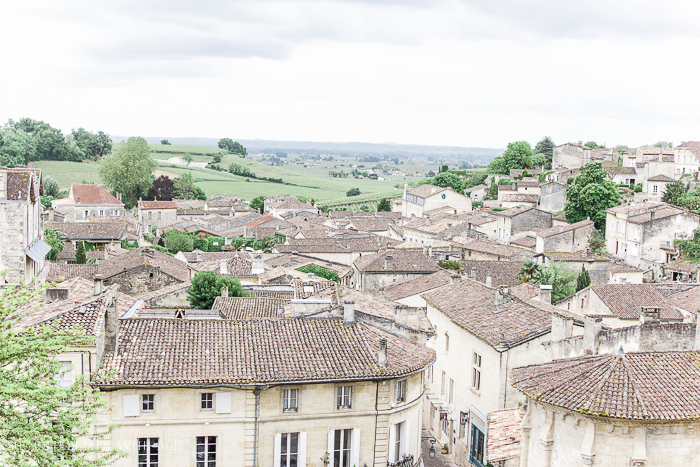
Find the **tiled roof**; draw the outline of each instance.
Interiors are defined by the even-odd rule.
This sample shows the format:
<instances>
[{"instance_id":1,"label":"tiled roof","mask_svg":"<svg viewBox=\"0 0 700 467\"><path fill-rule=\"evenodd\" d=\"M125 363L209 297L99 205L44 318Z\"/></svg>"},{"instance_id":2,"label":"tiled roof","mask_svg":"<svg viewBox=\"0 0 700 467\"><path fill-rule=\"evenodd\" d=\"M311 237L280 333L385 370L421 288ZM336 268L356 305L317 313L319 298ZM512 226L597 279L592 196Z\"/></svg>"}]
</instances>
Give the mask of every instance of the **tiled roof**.
<instances>
[{"instance_id":1,"label":"tiled roof","mask_svg":"<svg viewBox=\"0 0 700 467\"><path fill-rule=\"evenodd\" d=\"M517 192L517 186L514 184L501 184L503 185L498 185L498 190L499 192L504 191L508 191Z\"/></svg>"},{"instance_id":2,"label":"tiled roof","mask_svg":"<svg viewBox=\"0 0 700 467\"><path fill-rule=\"evenodd\" d=\"M204 208L206 201L202 200L198 200L176 199L171 200L178 204L178 209L189 209Z\"/></svg>"},{"instance_id":3,"label":"tiled roof","mask_svg":"<svg viewBox=\"0 0 700 467\"><path fill-rule=\"evenodd\" d=\"M534 248L536 245L536 238L527 236L528 237L522 237L522 238L511 241L511 244L514 245L526 248Z\"/></svg>"},{"instance_id":4,"label":"tiled roof","mask_svg":"<svg viewBox=\"0 0 700 467\"><path fill-rule=\"evenodd\" d=\"M671 305L692 313L697 314L700 310L700 286L696 286L686 290L682 291L666 297L666 299L669 303Z\"/></svg>"},{"instance_id":5,"label":"tiled roof","mask_svg":"<svg viewBox=\"0 0 700 467\"><path fill-rule=\"evenodd\" d=\"M362 219L353 219L350 224L359 231L373 232L374 231L387 231L390 225L394 223L389 219L382 219L364 218Z\"/></svg>"},{"instance_id":6,"label":"tiled roof","mask_svg":"<svg viewBox=\"0 0 700 467\"><path fill-rule=\"evenodd\" d=\"M700 263L690 261L686 259L681 259L668 263L664 265L664 269L674 271L688 273L697 273L700 268Z\"/></svg>"},{"instance_id":7,"label":"tiled roof","mask_svg":"<svg viewBox=\"0 0 700 467\"><path fill-rule=\"evenodd\" d=\"M416 196L425 198L442 192L450 189L429 184L425 184L417 187L407 192L408 193Z\"/></svg>"},{"instance_id":8,"label":"tiled roof","mask_svg":"<svg viewBox=\"0 0 700 467\"><path fill-rule=\"evenodd\" d=\"M511 246L501 244L487 240L473 240L469 242L460 244L462 249L475 251L490 254L496 256L511 257L525 253L532 253L527 250Z\"/></svg>"},{"instance_id":9,"label":"tiled roof","mask_svg":"<svg viewBox=\"0 0 700 467\"><path fill-rule=\"evenodd\" d=\"M552 261L579 262L585 262L590 259L594 262L606 262L610 261L609 259L599 255L591 254L589 259L587 251L578 251L574 252L545 252L541 254L545 256Z\"/></svg>"},{"instance_id":10,"label":"tiled roof","mask_svg":"<svg viewBox=\"0 0 700 467\"><path fill-rule=\"evenodd\" d=\"M653 284L605 284L591 286L591 289L615 316L621 319L639 319L641 315L641 306L657 307L661 308L660 319L665 320L681 320L682 316L678 311L674 310L663 295L655 288Z\"/></svg>"},{"instance_id":11,"label":"tiled roof","mask_svg":"<svg viewBox=\"0 0 700 467\"><path fill-rule=\"evenodd\" d=\"M430 291L437 288L442 287L451 283L450 273L444 270L439 271L431 274L422 275L415 279L392 286L386 289L385 295L387 299L393 301Z\"/></svg>"},{"instance_id":12,"label":"tiled roof","mask_svg":"<svg viewBox=\"0 0 700 467\"><path fill-rule=\"evenodd\" d=\"M391 249L377 254L361 256L355 260L354 265L360 272L389 272L398 273L403 272L420 273L437 272L439 269L435 262L428 256L423 254L422 251L404 250L397 250ZM386 267L386 256L393 256L390 267Z\"/></svg>"},{"instance_id":13,"label":"tiled roof","mask_svg":"<svg viewBox=\"0 0 700 467\"><path fill-rule=\"evenodd\" d=\"M553 307L542 304L534 305L532 301L527 302L511 294L511 301L505 304L495 305L496 290L469 280L465 280L460 283L421 295L430 305L438 309L456 324L492 346L496 346L502 341L512 346L535 337L548 331L551 325L551 311Z\"/></svg>"},{"instance_id":14,"label":"tiled roof","mask_svg":"<svg viewBox=\"0 0 700 467\"><path fill-rule=\"evenodd\" d=\"M519 187L539 187L543 184L537 181L521 181L516 185Z\"/></svg>"},{"instance_id":15,"label":"tiled roof","mask_svg":"<svg viewBox=\"0 0 700 467\"><path fill-rule=\"evenodd\" d=\"M665 203L660 202L656 201L648 201L643 203L623 204L619 205L608 209L607 212L619 213L627 213L631 215L642 213L654 208L659 208L669 206Z\"/></svg>"},{"instance_id":16,"label":"tiled roof","mask_svg":"<svg viewBox=\"0 0 700 467\"><path fill-rule=\"evenodd\" d=\"M133 293L132 295L134 299L140 299L147 303L150 301L158 298L175 292L188 290L191 286L191 282L189 281L183 282L175 283L144 293ZM124 294L119 295L123 296Z\"/></svg>"},{"instance_id":17,"label":"tiled roof","mask_svg":"<svg viewBox=\"0 0 700 467\"><path fill-rule=\"evenodd\" d=\"M553 216L553 220L563 221L566 222L566 215L564 213L557 215Z\"/></svg>"},{"instance_id":18,"label":"tiled roof","mask_svg":"<svg viewBox=\"0 0 700 467\"><path fill-rule=\"evenodd\" d=\"M521 417L519 412L519 408L493 411L488 414L488 429L486 447L486 458L491 464L519 457L520 453L521 427Z\"/></svg>"},{"instance_id":19,"label":"tiled roof","mask_svg":"<svg viewBox=\"0 0 700 467\"><path fill-rule=\"evenodd\" d=\"M251 255L247 252L243 251L232 251L210 252L205 252L197 250L189 252L182 252L188 262L195 262L199 260L202 261L219 261L222 259L230 259L238 256L243 257L248 259L252 259Z\"/></svg>"},{"instance_id":20,"label":"tiled roof","mask_svg":"<svg viewBox=\"0 0 700 467\"><path fill-rule=\"evenodd\" d=\"M558 360L548 363L517 368L512 371L512 383L514 387L535 400L592 416L637 420L697 420L700 414L700 353L696 351L672 352L637 352L618 355L602 355Z\"/></svg>"},{"instance_id":21,"label":"tiled roof","mask_svg":"<svg viewBox=\"0 0 700 467\"><path fill-rule=\"evenodd\" d=\"M613 166L606 166L605 169L608 173L613 174L636 174L636 170L635 167L631 167L623 166L611 165Z\"/></svg>"},{"instance_id":22,"label":"tiled roof","mask_svg":"<svg viewBox=\"0 0 700 467\"><path fill-rule=\"evenodd\" d=\"M503 211L496 212L495 215L499 216L508 217L513 217L537 208L530 206L518 206L507 209ZM531 194L526 196L532 196ZM536 196L538 195L533 195Z\"/></svg>"},{"instance_id":23,"label":"tiled roof","mask_svg":"<svg viewBox=\"0 0 700 467\"><path fill-rule=\"evenodd\" d=\"M46 278L47 281L57 281L62 279L66 280L81 277L89 280L93 280L95 275L98 273L98 264L66 264L50 263L50 267L49 272Z\"/></svg>"},{"instance_id":24,"label":"tiled roof","mask_svg":"<svg viewBox=\"0 0 700 467\"><path fill-rule=\"evenodd\" d=\"M523 300L532 299L537 298L540 294L540 287L529 282L526 282L515 286L510 289L510 293L519 298Z\"/></svg>"},{"instance_id":25,"label":"tiled roof","mask_svg":"<svg viewBox=\"0 0 700 467\"><path fill-rule=\"evenodd\" d=\"M592 227L594 224L594 222L590 220L585 220L564 226L562 225L555 226L548 228L544 228L536 229L535 232L539 237L547 238L568 232L574 230L581 228Z\"/></svg>"},{"instance_id":26,"label":"tiled roof","mask_svg":"<svg viewBox=\"0 0 700 467\"><path fill-rule=\"evenodd\" d=\"M654 220L658 220L669 217L685 213L684 209L677 208L674 206L666 206L658 209L654 211ZM629 217L627 222L638 224L642 224L652 222L652 216L650 211L645 213ZM696 217L698 216L694 214Z\"/></svg>"},{"instance_id":27,"label":"tiled roof","mask_svg":"<svg viewBox=\"0 0 700 467\"><path fill-rule=\"evenodd\" d=\"M284 300L268 298L246 297L217 297L212 305L212 309L222 312L227 319L234 320L267 319L274 319L281 318L281 313L280 308L290 301Z\"/></svg>"},{"instance_id":28,"label":"tiled roof","mask_svg":"<svg viewBox=\"0 0 700 467\"><path fill-rule=\"evenodd\" d=\"M610 263L607 269L609 274L616 273L641 273L644 271L638 268L626 265L614 263Z\"/></svg>"},{"instance_id":29,"label":"tiled roof","mask_svg":"<svg viewBox=\"0 0 700 467\"><path fill-rule=\"evenodd\" d=\"M183 262L173 257L155 250L145 247L141 247L103 261L99 263L99 271L103 276L106 279L143 265L149 265L178 280L184 282L189 280L187 269L187 265Z\"/></svg>"},{"instance_id":30,"label":"tiled roof","mask_svg":"<svg viewBox=\"0 0 700 467\"><path fill-rule=\"evenodd\" d=\"M255 220L249 222L244 225L250 229L251 229L259 226L271 221L278 220L277 218L271 215L266 215L264 216L259 218Z\"/></svg>"},{"instance_id":31,"label":"tiled roof","mask_svg":"<svg viewBox=\"0 0 700 467\"><path fill-rule=\"evenodd\" d=\"M126 237L127 229L127 224L112 216L111 221L60 223L47 220L44 224L45 229L52 229L60 232L66 240L120 240Z\"/></svg>"},{"instance_id":32,"label":"tiled roof","mask_svg":"<svg viewBox=\"0 0 700 467\"><path fill-rule=\"evenodd\" d=\"M33 168L17 167L13 168L4 168L1 170L7 173L7 186L6 199L17 201L38 200L39 196L43 194L43 186L41 183L41 170Z\"/></svg>"},{"instance_id":33,"label":"tiled roof","mask_svg":"<svg viewBox=\"0 0 700 467\"><path fill-rule=\"evenodd\" d=\"M460 261L464 269L464 273L471 278L472 268L476 268L476 281L484 283L486 280L486 276L489 275L492 277L492 285L495 287L501 285L515 286L523 282L518 278L522 263L515 261Z\"/></svg>"},{"instance_id":34,"label":"tiled roof","mask_svg":"<svg viewBox=\"0 0 700 467\"><path fill-rule=\"evenodd\" d=\"M124 206L125 204L112 195L103 186L96 184L83 184L73 183L71 186L72 199L77 204L99 204Z\"/></svg>"},{"instance_id":35,"label":"tiled roof","mask_svg":"<svg viewBox=\"0 0 700 467\"><path fill-rule=\"evenodd\" d=\"M142 210L149 210L172 209L177 209L179 204L175 201L138 201L138 208Z\"/></svg>"},{"instance_id":36,"label":"tiled roof","mask_svg":"<svg viewBox=\"0 0 700 467\"><path fill-rule=\"evenodd\" d=\"M274 202L268 203L268 207L284 210L290 209L307 210L315 211L315 207L310 204L301 202L296 198L292 196L289 196Z\"/></svg>"},{"instance_id":37,"label":"tiled roof","mask_svg":"<svg viewBox=\"0 0 700 467\"><path fill-rule=\"evenodd\" d=\"M700 141L690 141L686 142L682 142L681 145L680 145L675 148L686 148L692 152L696 157L700 158Z\"/></svg>"},{"instance_id":38,"label":"tiled roof","mask_svg":"<svg viewBox=\"0 0 700 467\"><path fill-rule=\"evenodd\" d=\"M330 238L320 239L290 239L288 245L279 245L275 246L278 252L283 253L291 253L295 251L299 253L324 253L375 252L388 246L392 247L402 242L387 237L375 235L361 234L361 236L352 237L338 236Z\"/></svg>"},{"instance_id":39,"label":"tiled roof","mask_svg":"<svg viewBox=\"0 0 700 467\"><path fill-rule=\"evenodd\" d=\"M114 371L113 377L96 378L96 386L159 386L244 384L336 380L381 379L396 377L424 369L434 360L434 351L393 336L361 323L346 327L341 319L293 319L237 321L222 320L128 319L120 321L120 343L117 353L105 355L103 376ZM379 338L387 339L388 362L386 367L378 366Z\"/></svg>"},{"instance_id":40,"label":"tiled roof","mask_svg":"<svg viewBox=\"0 0 700 467\"><path fill-rule=\"evenodd\" d=\"M673 182L675 180L674 179L665 175L661 174L647 179L647 181L669 182Z\"/></svg>"},{"instance_id":41,"label":"tiled roof","mask_svg":"<svg viewBox=\"0 0 700 467\"><path fill-rule=\"evenodd\" d=\"M539 195L533 194L528 194L514 193L512 194L507 194L503 195L502 200L504 202L517 202L536 203L539 199Z\"/></svg>"},{"instance_id":42,"label":"tiled roof","mask_svg":"<svg viewBox=\"0 0 700 467\"><path fill-rule=\"evenodd\" d=\"M353 211L349 211L330 211L328 214L331 219L338 218L346 218L350 219L355 218L364 218L368 217L381 218L386 218L397 219L402 217L400 212L375 212Z\"/></svg>"}]
</instances>

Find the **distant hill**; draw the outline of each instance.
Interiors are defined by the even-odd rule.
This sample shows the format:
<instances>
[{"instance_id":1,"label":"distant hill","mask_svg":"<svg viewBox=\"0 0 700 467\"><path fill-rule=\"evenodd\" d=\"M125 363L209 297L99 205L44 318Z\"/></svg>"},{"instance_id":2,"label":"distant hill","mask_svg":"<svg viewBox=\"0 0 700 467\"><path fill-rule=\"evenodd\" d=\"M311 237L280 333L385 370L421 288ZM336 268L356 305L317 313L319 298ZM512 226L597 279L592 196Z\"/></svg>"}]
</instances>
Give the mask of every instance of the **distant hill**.
<instances>
[{"instance_id":1,"label":"distant hill","mask_svg":"<svg viewBox=\"0 0 700 467\"><path fill-rule=\"evenodd\" d=\"M459 159L490 160L503 153L503 149L491 148L449 146L436 146L390 143L331 142L292 141L248 140L239 139L238 141L252 153L262 152L286 152L314 154L363 155L381 155L409 157L423 156L428 157L453 157ZM217 147L218 138L183 137L143 137L151 144L158 144L161 140L166 139L174 145ZM121 136L111 136L114 142L129 138Z\"/></svg>"}]
</instances>

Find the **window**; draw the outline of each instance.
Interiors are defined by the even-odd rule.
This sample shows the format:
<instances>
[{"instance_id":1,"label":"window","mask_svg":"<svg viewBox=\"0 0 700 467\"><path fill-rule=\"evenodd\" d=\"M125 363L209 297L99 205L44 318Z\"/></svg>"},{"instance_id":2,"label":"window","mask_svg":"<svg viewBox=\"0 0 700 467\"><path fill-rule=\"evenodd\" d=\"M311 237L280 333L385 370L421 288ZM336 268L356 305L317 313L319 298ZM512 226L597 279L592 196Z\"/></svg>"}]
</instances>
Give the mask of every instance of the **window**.
<instances>
[{"instance_id":1,"label":"window","mask_svg":"<svg viewBox=\"0 0 700 467\"><path fill-rule=\"evenodd\" d=\"M69 361L60 361L59 363L61 368L61 372L58 378L58 386L62 388L67 388L71 386L73 381L72 380L72 363Z\"/></svg>"},{"instance_id":2,"label":"window","mask_svg":"<svg viewBox=\"0 0 700 467\"><path fill-rule=\"evenodd\" d=\"M472 388L476 390L480 390L481 366L481 356L477 353L473 351L473 357L472 380Z\"/></svg>"},{"instance_id":3,"label":"window","mask_svg":"<svg viewBox=\"0 0 700 467\"><path fill-rule=\"evenodd\" d=\"M474 464L478 466L483 466L484 456L484 452L485 436L483 432L476 426L472 424L472 431L470 453L470 461Z\"/></svg>"},{"instance_id":4,"label":"window","mask_svg":"<svg viewBox=\"0 0 700 467\"><path fill-rule=\"evenodd\" d=\"M148 214L148 220L152 220L152 212L149 211Z\"/></svg>"},{"instance_id":5,"label":"window","mask_svg":"<svg viewBox=\"0 0 700 467\"><path fill-rule=\"evenodd\" d=\"M337 389L337 408L351 408L351 398L352 386L339 386Z\"/></svg>"},{"instance_id":6,"label":"window","mask_svg":"<svg viewBox=\"0 0 700 467\"><path fill-rule=\"evenodd\" d=\"M658 191L658 187L657 185L653 185L653 192L655 195Z\"/></svg>"},{"instance_id":7,"label":"window","mask_svg":"<svg viewBox=\"0 0 700 467\"><path fill-rule=\"evenodd\" d=\"M582 298L581 301L581 309L585 308L584 307L584 298Z\"/></svg>"},{"instance_id":8,"label":"window","mask_svg":"<svg viewBox=\"0 0 700 467\"><path fill-rule=\"evenodd\" d=\"M99 216L104 216L104 210L100 210L99 212Z\"/></svg>"},{"instance_id":9,"label":"window","mask_svg":"<svg viewBox=\"0 0 700 467\"><path fill-rule=\"evenodd\" d=\"M154 394L143 394L142 397L142 412L154 412Z\"/></svg>"},{"instance_id":10,"label":"window","mask_svg":"<svg viewBox=\"0 0 700 467\"><path fill-rule=\"evenodd\" d=\"M446 375L444 369L441 374L441 389L440 394L444 396L445 392L446 386L445 387L446 379Z\"/></svg>"},{"instance_id":11,"label":"window","mask_svg":"<svg viewBox=\"0 0 700 467\"><path fill-rule=\"evenodd\" d=\"M196 439L196 467L216 467L216 450L217 436L198 436Z\"/></svg>"},{"instance_id":12,"label":"window","mask_svg":"<svg viewBox=\"0 0 700 467\"><path fill-rule=\"evenodd\" d=\"M298 389L283 389L283 412L296 412L298 409Z\"/></svg>"},{"instance_id":13,"label":"window","mask_svg":"<svg viewBox=\"0 0 700 467\"><path fill-rule=\"evenodd\" d=\"M407 385L406 387L407 381L405 380L399 380L401 381L397 381L396 390L396 400L399 402L404 402L406 399L406 393Z\"/></svg>"},{"instance_id":14,"label":"window","mask_svg":"<svg viewBox=\"0 0 700 467\"><path fill-rule=\"evenodd\" d=\"M451 405L454 401L454 383L453 379L450 378L449 387L449 398L448 400Z\"/></svg>"},{"instance_id":15,"label":"window","mask_svg":"<svg viewBox=\"0 0 700 467\"><path fill-rule=\"evenodd\" d=\"M333 467L351 467L350 464L351 439L352 429L341 429L339 430L335 430L334 434L333 455Z\"/></svg>"},{"instance_id":16,"label":"window","mask_svg":"<svg viewBox=\"0 0 700 467\"><path fill-rule=\"evenodd\" d=\"M393 457L395 463L402 459L401 439L402 428L405 422L401 422L396 424L395 425L395 439L394 444L391 448L393 449Z\"/></svg>"},{"instance_id":17,"label":"window","mask_svg":"<svg viewBox=\"0 0 700 467\"><path fill-rule=\"evenodd\" d=\"M89 215L89 211L87 210L85 210L84 213L84 219L87 219Z\"/></svg>"},{"instance_id":18,"label":"window","mask_svg":"<svg viewBox=\"0 0 700 467\"><path fill-rule=\"evenodd\" d=\"M280 458L280 467L297 467L298 463L299 445L299 433L281 433Z\"/></svg>"},{"instance_id":19,"label":"window","mask_svg":"<svg viewBox=\"0 0 700 467\"><path fill-rule=\"evenodd\" d=\"M158 451L159 445L158 438L138 438L138 467L158 467Z\"/></svg>"},{"instance_id":20,"label":"window","mask_svg":"<svg viewBox=\"0 0 700 467\"><path fill-rule=\"evenodd\" d=\"M209 411L213 410L213 393L201 393L200 408L203 411Z\"/></svg>"},{"instance_id":21,"label":"window","mask_svg":"<svg viewBox=\"0 0 700 467\"><path fill-rule=\"evenodd\" d=\"M445 351L449 351L449 335L446 331L445 336Z\"/></svg>"}]
</instances>

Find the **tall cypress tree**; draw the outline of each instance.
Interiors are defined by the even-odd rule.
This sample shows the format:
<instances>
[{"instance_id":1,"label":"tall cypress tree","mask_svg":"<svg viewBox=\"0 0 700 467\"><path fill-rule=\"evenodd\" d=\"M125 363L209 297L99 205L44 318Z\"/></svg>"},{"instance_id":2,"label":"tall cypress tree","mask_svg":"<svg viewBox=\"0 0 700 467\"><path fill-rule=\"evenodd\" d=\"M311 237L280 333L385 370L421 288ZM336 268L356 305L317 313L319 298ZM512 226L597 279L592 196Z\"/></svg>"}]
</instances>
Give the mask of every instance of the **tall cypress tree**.
<instances>
[{"instance_id":1,"label":"tall cypress tree","mask_svg":"<svg viewBox=\"0 0 700 467\"><path fill-rule=\"evenodd\" d=\"M76 256L75 258L76 264L86 264L86 256L85 251L84 242L80 241L77 245L76 252Z\"/></svg>"},{"instance_id":2,"label":"tall cypress tree","mask_svg":"<svg viewBox=\"0 0 700 467\"><path fill-rule=\"evenodd\" d=\"M590 276L588 272L582 264L582 272L578 275L576 283L576 290L577 292L591 285L591 281Z\"/></svg>"}]
</instances>

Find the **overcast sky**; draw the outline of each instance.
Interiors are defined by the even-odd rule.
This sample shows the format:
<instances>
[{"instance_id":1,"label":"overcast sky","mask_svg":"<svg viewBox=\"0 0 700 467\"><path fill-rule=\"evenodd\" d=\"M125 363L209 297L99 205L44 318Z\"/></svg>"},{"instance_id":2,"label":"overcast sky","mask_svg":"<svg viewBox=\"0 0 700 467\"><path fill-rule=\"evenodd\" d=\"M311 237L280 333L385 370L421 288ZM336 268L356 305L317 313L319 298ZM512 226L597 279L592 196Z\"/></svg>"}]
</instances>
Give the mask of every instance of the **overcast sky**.
<instances>
[{"instance_id":1,"label":"overcast sky","mask_svg":"<svg viewBox=\"0 0 700 467\"><path fill-rule=\"evenodd\" d=\"M44 120L66 132L80 126L117 135L227 137L247 139L384 142L499 147L516 140L535 142L549 134L557 144L577 140L634 146L665 140L698 140L700 100L697 53L700 49L699 4L693 1L525 0L442 1L438 0L293 1L137 0L101 1L4 1L1 7L0 121L29 117Z\"/></svg>"}]
</instances>

